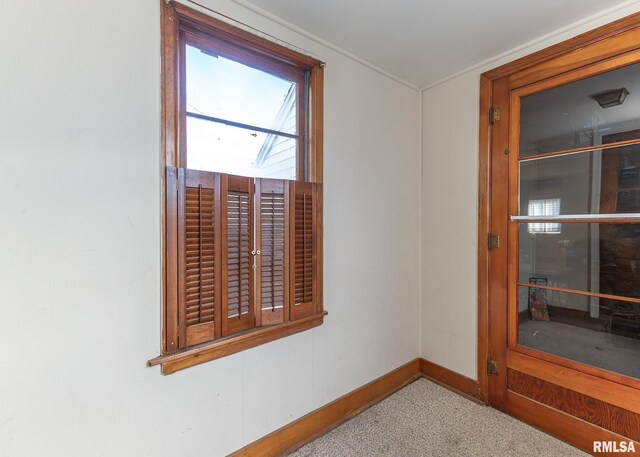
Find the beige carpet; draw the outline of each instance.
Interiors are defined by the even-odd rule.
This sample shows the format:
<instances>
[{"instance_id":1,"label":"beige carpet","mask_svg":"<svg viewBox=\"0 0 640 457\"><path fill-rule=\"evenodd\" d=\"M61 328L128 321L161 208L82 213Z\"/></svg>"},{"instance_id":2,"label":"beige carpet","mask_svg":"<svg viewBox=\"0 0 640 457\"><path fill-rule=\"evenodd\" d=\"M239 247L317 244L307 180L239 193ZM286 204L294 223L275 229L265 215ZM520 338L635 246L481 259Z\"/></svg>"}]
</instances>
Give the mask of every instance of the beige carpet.
<instances>
[{"instance_id":1,"label":"beige carpet","mask_svg":"<svg viewBox=\"0 0 640 457\"><path fill-rule=\"evenodd\" d=\"M408 457L413 456L508 456L565 457L587 455L573 447L531 427L492 408L477 404L425 379L420 379L294 453L295 457L386 456Z\"/></svg>"}]
</instances>

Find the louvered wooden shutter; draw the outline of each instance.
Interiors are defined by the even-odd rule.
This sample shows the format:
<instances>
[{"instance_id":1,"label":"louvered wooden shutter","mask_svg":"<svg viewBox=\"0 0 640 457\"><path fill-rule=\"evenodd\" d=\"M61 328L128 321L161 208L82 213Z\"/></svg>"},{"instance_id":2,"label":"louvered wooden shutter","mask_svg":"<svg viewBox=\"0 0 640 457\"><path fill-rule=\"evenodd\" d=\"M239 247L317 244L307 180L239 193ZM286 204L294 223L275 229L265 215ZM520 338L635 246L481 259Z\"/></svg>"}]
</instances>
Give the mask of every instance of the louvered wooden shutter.
<instances>
[{"instance_id":1,"label":"louvered wooden shutter","mask_svg":"<svg viewBox=\"0 0 640 457\"><path fill-rule=\"evenodd\" d=\"M321 274L319 267L319 250L321 241L318 236L320 202L321 184L296 181L291 181L290 186L290 291L289 306L291 320L299 319L322 312L319 275Z\"/></svg>"},{"instance_id":2,"label":"louvered wooden shutter","mask_svg":"<svg viewBox=\"0 0 640 457\"><path fill-rule=\"evenodd\" d=\"M178 301L179 311L178 324L180 348L212 340L220 336L221 292L219 273L221 264L220 233L220 205L215 202L219 200L220 186L220 176L214 173L192 170L178 169Z\"/></svg>"},{"instance_id":3,"label":"louvered wooden shutter","mask_svg":"<svg viewBox=\"0 0 640 457\"><path fill-rule=\"evenodd\" d=\"M268 325L282 323L288 320L289 302L288 284L289 224L288 218L289 196L289 181L259 178L256 181L255 195L256 207L256 239L258 243L259 254L257 258L258 266L256 273L256 279L257 289L256 293L257 325Z\"/></svg>"},{"instance_id":4,"label":"louvered wooden shutter","mask_svg":"<svg viewBox=\"0 0 640 457\"><path fill-rule=\"evenodd\" d=\"M222 337L255 327L254 298L254 248L253 179L245 177L230 175L221 175L222 229L222 263L226 266L222 275L223 288L222 301L223 305L222 330Z\"/></svg>"},{"instance_id":5,"label":"louvered wooden shutter","mask_svg":"<svg viewBox=\"0 0 640 457\"><path fill-rule=\"evenodd\" d=\"M251 178L186 169L167 168L167 286L166 353L248 330L256 326L273 325L322 313L321 223L321 185L295 181L260 179Z\"/></svg>"}]
</instances>

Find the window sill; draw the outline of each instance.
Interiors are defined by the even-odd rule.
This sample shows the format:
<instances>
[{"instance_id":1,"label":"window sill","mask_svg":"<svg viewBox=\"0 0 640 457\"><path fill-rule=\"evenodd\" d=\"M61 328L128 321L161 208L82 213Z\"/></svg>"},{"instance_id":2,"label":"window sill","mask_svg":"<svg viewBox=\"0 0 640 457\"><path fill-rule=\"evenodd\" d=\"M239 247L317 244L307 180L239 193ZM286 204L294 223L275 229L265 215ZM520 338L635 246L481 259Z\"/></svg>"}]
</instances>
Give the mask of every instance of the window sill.
<instances>
[{"instance_id":1,"label":"window sill","mask_svg":"<svg viewBox=\"0 0 640 457\"><path fill-rule=\"evenodd\" d=\"M220 358L282 338L321 325L327 312L325 311L321 314L282 324L259 328L218 340L187 348L179 352L154 358L148 361L149 366L162 365L162 374L166 375L171 374L186 368Z\"/></svg>"}]
</instances>

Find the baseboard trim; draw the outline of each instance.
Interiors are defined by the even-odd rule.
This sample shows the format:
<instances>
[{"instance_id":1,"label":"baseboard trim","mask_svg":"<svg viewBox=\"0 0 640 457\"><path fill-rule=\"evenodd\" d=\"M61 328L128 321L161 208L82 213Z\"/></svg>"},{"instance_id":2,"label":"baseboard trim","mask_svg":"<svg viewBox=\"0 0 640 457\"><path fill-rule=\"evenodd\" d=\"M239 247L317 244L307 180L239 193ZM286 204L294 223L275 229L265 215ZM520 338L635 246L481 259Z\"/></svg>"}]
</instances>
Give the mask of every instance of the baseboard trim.
<instances>
[{"instance_id":1,"label":"baseboard trim","mask_svg":"<svg viewBox=\"0 0 640 457\"><path fill-rule=\"evenodd\" d=\"M481 390L478 382L425 359L418 358L397 369L345 395L231 454L230 457L249 456L284 456L289 454L367 409L420 377L424 377L446 388L481 404ZM606 441L629 441L629 439L520 395L509 391L511 408L505 412L509 415L589 453L594 439ZM640 443L636 443L636 453L630 454L640 456Z\"/></svg>"},{"instance_id":2,"label":"baseboard trim","mask_svg":"<svg viewBox=\"0 0 640 457\"><path fill-rule=\"evenodd\" d=\"M280 456L287 455L346 421L422 376L421 367L421 359L416 359L399 368L347 394L256 441L231 454L232 457L249 456Z\"/></svg>"},{"instance_id":3,"label":"baseboard trim","mask_svg":"<svg viewBox=\"0 0 640 457\"><path fill-rule=\"evenodd\" d=\"M475 401L481 401L481 396L480 387L478 381L472 379L451 370L429 361L421 358L420 361L420 369L422 374L427 378L451 390L464 396L469 397Z\"/></svg>"}]
</instances>

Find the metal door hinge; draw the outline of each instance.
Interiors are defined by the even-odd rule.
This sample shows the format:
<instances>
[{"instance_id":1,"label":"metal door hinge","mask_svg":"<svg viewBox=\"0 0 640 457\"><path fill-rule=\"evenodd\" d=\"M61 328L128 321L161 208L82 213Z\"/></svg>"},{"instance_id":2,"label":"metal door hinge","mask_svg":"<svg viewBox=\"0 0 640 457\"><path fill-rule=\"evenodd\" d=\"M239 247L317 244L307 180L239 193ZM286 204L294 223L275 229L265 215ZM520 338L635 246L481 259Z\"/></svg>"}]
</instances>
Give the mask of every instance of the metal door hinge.
<instances>
[{"instance_id":1,"label":"metal door hinge","mask_svg":"<svg viewBox=\"0 0 640 457\"><path fill-rule=\"evenodd\" d=\"M498 248L500 240L498 235L497 235L490 233L488 236L488 249L491 250Z\"/></svg>"},{"instance_id":2,"label":"metal door hinge","mask_svg":"<svg viewBox=\"0 0 640 457\"><path fill-rule=\"evenodd\" d=\"M496 108L490 108L489 113L489 120L490 124L493 124L499 121L501 117L501 113L500 109Z\"/></svg>"},{"instance_id":3,"label":"metal door hinge","mask_svg":"<svg viewBox=\"0 0 640 457\"><path fill-rule=\"evenodd\" d=\"M487 371L488 375L498 375L498 364L494 361L488 358L487 363Z\"/></svg>"}]
</instances>

